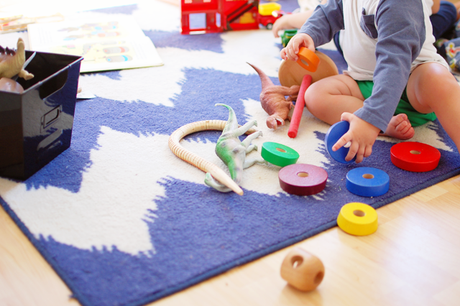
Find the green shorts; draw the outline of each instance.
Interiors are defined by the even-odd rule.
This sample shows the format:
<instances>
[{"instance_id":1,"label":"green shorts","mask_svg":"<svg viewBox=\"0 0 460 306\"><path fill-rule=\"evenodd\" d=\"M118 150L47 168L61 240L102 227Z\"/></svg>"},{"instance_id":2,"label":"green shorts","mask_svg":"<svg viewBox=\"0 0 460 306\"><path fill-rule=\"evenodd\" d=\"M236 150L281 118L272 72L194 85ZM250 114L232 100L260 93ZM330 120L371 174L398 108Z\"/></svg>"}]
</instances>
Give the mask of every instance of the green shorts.
<instances>
[{"instance_id":1,"label":"green shorts","mask_svg":"<svg viewBox=\"0 0 460 306\"><path fill-rule=\"evenodd\" d=\"M410 122L413 127L419 126L436 119L434 112L426 114L420 113L415 110L409 102L407 95L406 88L405 88L394 114L396 115L401 113L405 113L408 117ZM357 81L359 88L365 99L371 96L373 87L374 85L373 81Z\"/></svg>"}]
</instances>

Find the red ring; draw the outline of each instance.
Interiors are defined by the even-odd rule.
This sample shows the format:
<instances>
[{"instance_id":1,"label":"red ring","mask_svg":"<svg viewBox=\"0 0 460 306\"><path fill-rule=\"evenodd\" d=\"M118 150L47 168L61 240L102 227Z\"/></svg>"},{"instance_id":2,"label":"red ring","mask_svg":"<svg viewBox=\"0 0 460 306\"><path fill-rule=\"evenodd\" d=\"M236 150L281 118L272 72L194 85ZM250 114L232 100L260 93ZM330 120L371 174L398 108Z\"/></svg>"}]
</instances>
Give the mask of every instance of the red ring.
<instances>
[{"instance_id":1,"label":"red ring","mask_svg":"<svg viewBox=\"0 0 460 306\"><path fill-rule=\"evenodd\" d=\"M293 164L282 168L279 172L279 179L281 188L288 193L302 196L311 195L321 192L325 188L328 176L327 172L322 168L313 165L305 164Z\"/></svg>"},{"instance_id":2,"label":"red ring","mask_svg":"<svg viewBox=\"0 0 460 306\"><path fill-rule=\"evenodd\" d=\"M441 156L439 150L429 145L417 142L403 142L395 145L390 149L391 155L391 160L393 164L397 167L407 171L416 172L425 172L433 170L437 167Z\"/></svg>"}]
</instances>

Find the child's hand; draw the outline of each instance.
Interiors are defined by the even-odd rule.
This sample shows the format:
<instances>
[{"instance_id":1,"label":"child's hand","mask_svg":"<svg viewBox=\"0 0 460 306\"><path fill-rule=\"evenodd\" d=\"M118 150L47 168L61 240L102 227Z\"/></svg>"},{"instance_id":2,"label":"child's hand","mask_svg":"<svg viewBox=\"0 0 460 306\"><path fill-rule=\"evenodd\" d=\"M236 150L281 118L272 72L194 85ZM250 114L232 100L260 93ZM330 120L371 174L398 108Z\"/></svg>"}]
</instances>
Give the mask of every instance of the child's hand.
<instances>
[{"instance_id":1,"label":"child's hand","mask_svg":"<svg viewBox=\"0 0 460 306\"><path fill-rule=\"evenodd\" d=\"M332 148L333 151L336 151L345 145L350 142L351 144L349 148L349 151L345 159L346 161L350 161L356 156L356 163L360 163L364 157L369 157L372 152L372 147L378 135L379 135L380 129L365 121L353 114L345 112L341 115L341 120L347 121L350 123L350 127L347 133L344 134L336 143Z\"/></svg>"},{"instance_id":2,"label":"child's hand","mask_svg":"<svg viewBox=\"0 0 460 306\"><path fill-rule=\"evenodd\" d=\"M291 38L291 39L286 47L282 49L280 54L282 59L286 60L290 60L297 61L298 57L297 55L299 51L300 47L305 47L309 49L314 52L315 52L315 46L313 40L308 34L303 33L299 33L295 35Z\"/></svg>"}]
</instances>

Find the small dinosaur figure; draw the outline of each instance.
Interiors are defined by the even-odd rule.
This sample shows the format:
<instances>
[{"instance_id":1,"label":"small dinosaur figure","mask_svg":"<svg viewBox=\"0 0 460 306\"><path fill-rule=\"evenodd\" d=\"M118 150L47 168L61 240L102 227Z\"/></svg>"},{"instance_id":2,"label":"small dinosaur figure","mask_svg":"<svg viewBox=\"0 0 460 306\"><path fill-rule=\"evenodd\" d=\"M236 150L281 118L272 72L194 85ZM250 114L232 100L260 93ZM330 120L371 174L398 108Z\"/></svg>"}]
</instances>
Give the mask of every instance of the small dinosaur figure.
<instances>
[{"instance_id":1,"label":"small dinosaur figure","mask_svg":"<svg viewBox=\"0 0 460 306\"><path fill-rule=\"evenodd\" d=\"M229 170L231 178L239 185L242 179L243 174L243 170L257 163L266 163L260 155L249 158L246 155L252 151L258 149L256 145L251 144L252 140L262 135L262 131L257 131L249 135L242 141L239 140L239 136L241 136L254 126L257 126L257 121L255 120L248 122L242 126L239 126L233 109L229 105L219 103L215 106L225 106L229 111L229 117L221 135L217 142L215 151L218 156L227 166ZM212 187L221 192L228 192L232 191L231 189L214 179L210 173L206 173L205 182L208 186Z\"/></svg>"},{"instance_id":2,"label":"small dinosaur figure","mask_svg":"<svg viewBox=\"0 0 460 306\"><path fill-rule=\"evenodd\" d=\"M293 105L292 101L296 100L300 87L299 85L294 85L290 87L285 86L275 85L267 75L261 70L252 64L248 63L258 74L261 80L262 90L260 96L260 100L262 107L270 116L266 119L266 126L271 129L276 129L280 125L284 125L285 121L289 118L289 113Z\"/></svg>"},{"instance_id":3,"label":"small dinosaur figure","mask_svg":"<svg viewBox=\"0 0 460 306\"><path fill-rule=\"evenodd\" d=\"M0 78L4 77L7 78L13 79L16 75L26 80L33 79L34 75L24 70L25 58L25 47L23 39L19 37L17 44L17 51L7 48L0 47Z\"/></svg>"}]
</instances>

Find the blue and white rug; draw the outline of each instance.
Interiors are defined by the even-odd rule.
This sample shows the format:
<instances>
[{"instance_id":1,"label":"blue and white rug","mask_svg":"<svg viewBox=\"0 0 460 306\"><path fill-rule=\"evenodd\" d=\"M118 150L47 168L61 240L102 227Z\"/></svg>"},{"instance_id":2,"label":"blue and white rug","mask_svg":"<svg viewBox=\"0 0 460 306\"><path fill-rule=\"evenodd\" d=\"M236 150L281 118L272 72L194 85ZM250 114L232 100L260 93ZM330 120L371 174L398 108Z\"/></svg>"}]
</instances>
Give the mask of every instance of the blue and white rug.
<instances>
[{"instance_id":1,"label":"blue and white rug","mask_svg":"<svg viewBox=\"0 0 460 306\"><path fill-rule=\"evenodd\" d=\"M261 90L259 77L246 62L256 65L278 83L277 72L280 62L280 42L268 30L239 31L216 34L186 36L180 35L180 8L165 2L145 1L140 4L97 11L93 15L134 16L146 35L151 38L165 64L161 67L117 71L82 75L79 85L97 98L77 102L71 147L24 183L0 178L0 203L67 284L82 305L142 305L178 291L213 276L309 237L336 225L336 218L341 207L350 202L363 202L377 208L459 173L458 151L437 122L418 127L413 140L429 144L439 149L442 155L439 166L433 171L425 173L411 173L396 168L390 161L390 149L396 140L380 137L374 146L373 155L360 164L343 165L332 160L326 152L324 138L330 126L315 119L305 111L297 139L287 137L287 126L272 131L265 126L266 113L260 107L259 96ZM300 155L299 162L324 167L329 176L326 188L318 195L301 197L285 193L280 187L278 180L279 167L271 165L256 165L246 170L241 185L244 195L217 192L204 184L204 173L176 157L168 147L168 137L180 126L200 120L227 120L228 112L224 107L214 107L215 103L225 103L233 108L241 125L252 118L257 120L264 135L253 142L260 147L266 141L278 142L295 149ZM347 171L363 166L380 168L390 174L390 191L383 196L372 198L359 197L348 192L345 185ZM213 151L220 132L196 133L182 141L183 147L225 168ZM334 51L325 51L338 60Z\"/></svg>"}]
</instances>

